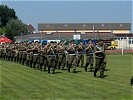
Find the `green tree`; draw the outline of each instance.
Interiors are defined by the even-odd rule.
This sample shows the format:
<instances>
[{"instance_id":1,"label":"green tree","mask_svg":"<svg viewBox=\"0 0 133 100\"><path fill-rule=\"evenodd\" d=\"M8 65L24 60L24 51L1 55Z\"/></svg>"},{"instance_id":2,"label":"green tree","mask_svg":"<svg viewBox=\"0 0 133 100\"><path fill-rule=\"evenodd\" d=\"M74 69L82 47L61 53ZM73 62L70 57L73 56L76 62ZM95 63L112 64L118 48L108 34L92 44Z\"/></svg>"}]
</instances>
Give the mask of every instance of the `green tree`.
<instances>
[{"instance_id":1,"label":"green tree","mask_svg":"<svg viewBox=\"0 0 133 100\"><path fill-rule=\"evenodd\" d=\"M9 20L13 18L13 19L17 19L19 17L17 17L15 12L14 9L9 8L7 5L0 5L0 27L6 26Z\"/></svg>"},{"instance_id":2,"label":"green tree","mask_svg":"<svg viewBox=\"0 0 133 100\"><path fill-rule=\"evenodd\" d=\"M0 35L3 35L5 32L5 28L4 27L0 27Z\"/></svg>"},{"instance_id":3,"label":"green tree","mask_svg":"<svg viewBox=\"0 0 133 100\"><path fill-rule=\"evenodd\" d=\"M6 31L5 34L8 38L13 39L13 37L18 36L20 36L22 33L23 35L26 34L28 32L27 29L27 25L22 22L21 20L17 19L12 19L10 20L9 20L6 27Z\"/></svg>"}]
</instances>

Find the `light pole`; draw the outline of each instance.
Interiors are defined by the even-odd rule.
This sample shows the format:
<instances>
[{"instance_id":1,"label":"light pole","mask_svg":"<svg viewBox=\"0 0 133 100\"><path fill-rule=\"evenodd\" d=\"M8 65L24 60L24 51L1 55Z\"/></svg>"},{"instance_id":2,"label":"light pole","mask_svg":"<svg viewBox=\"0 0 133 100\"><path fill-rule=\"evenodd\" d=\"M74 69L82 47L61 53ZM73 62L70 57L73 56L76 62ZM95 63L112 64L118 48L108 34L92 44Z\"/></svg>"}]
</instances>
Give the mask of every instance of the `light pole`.
<instances>
[{"instance_id":1,"label":"light pole","mask_svg":"<svg viewBox=\"0 0 133 100\"><path fill-rule=\"evenodd\" d=\"M23 39L22 38L22 31L21 34L21 43Z\"/></svg>"},{"instance_id":2,"label":"light pole","mask_svg":"<svg viewBox=\"0 0 133 100\"><path fill-rule=\"evenodd\" d=\"M95 28L94 24L93 27L93 33L95 36L95 41L96 39Z\"/></svg>"},{"instance_id":3,"label":"light pole","mask_svg":"<svg viewBox=\"0 0 133 100\"><path fill-rule=\"evenodd\" d=\"M43 31L42 29L41 36L41 46L42 44L42 37Z\"/></svg>"}]
</instances>

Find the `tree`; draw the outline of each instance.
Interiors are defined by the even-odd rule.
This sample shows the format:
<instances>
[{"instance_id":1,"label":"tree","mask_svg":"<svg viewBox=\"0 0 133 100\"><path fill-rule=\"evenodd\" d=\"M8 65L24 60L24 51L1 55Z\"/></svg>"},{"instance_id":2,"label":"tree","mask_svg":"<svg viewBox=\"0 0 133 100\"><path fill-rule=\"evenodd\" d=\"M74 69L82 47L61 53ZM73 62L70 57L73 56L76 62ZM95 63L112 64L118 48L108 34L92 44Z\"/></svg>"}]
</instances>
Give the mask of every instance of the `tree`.
<instances>
[{"instance_id":1,"label":"tree","mask_svg":"<svg viewBox=\"0 0 133 100\"><path fill-rule=\"evenodd\" d=\"M5 28L4 27L0 27L0 35L3 35L5 32Z\"/></svg>"},{"instance_id":2,"label":"tree","mask_svg":"<svg viewBox=\"0 0 133 100\"><path fill-rule=\"evenodd\" d=\"M21 20L17 19L13 19L9 20L7 24L6 28L5 32L6 30L5 34L8 38L13 39L13 37L17 36L21 36L19 35L24 34L28 32L27 29L27 25L22 22Z\"/></svg>"},{"instance_id":3,"label":"tree","mask_svg":"<svg viewBox=\"0 0 133 100\"><path fill-rule=\"evenodd\" d=\"M14 9L8 8L8 6L6 5L0 5L0 27L2 27L6 26L9 20L13 19L17 19L19 17L17 17L15 12Z\"/></svg>"}]
</instances>

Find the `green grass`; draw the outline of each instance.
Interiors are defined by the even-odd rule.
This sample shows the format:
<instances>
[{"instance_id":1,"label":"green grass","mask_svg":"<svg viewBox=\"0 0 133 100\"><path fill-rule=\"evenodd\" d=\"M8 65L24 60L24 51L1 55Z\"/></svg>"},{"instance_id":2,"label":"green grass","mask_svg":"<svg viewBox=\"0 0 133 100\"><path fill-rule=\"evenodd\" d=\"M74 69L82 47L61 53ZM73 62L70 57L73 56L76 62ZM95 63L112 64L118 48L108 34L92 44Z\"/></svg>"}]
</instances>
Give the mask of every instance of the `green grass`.
<instances>
[{"instance_id":1,"label":"green grass","mask_svg":"<svg viewBox=\"0 0 133 100\"><path fill-rule=\"evenodd\" d=\"M133 63L132 65L133 60L133 56L131 55L108 55L107 65L108 71L105 71L105 75L108 75L104 79L96 78L93 77L93 73L91 72L85 72L83 68L77 68L78 73L68 73L67 70L62 71L56 70L57 74L49 74L46 72L32 69L22 65L15 63L7 61L4 61L0 60L0 100L52 100L58 99L63 100L67 100L75 99L84 100L84 99L88 100L92 99L93 100L133 100L132 93L133 95L133 86L130 85L130 80L132 75L133 69Z\"/></svg>"}]
</instances>

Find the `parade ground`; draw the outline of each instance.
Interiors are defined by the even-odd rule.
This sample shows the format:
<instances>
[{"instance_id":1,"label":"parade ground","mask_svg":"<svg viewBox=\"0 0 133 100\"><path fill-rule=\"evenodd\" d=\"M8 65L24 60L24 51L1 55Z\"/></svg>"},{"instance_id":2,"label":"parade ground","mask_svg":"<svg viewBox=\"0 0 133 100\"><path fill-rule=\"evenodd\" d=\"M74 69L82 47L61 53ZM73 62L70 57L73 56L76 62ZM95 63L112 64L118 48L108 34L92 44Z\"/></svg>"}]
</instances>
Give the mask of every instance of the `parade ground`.
<instances>
[{"instance_id":1,"label":"parade ground","mask_svg":"<svg viewBox=\"0 0 133 100\"><path fill-rule=\"evenodd\" d=\"M0 60L0 100L86 100L133 100L133 86L130 85L130 80L133 74L133 55L129 54L125 54L123 55L107 55L107 71L105 71L105 76L103 79L97 77L97 78L93 76L93 72L86 72L85 73L84 68L78 67L75 73L72 73L72 68L70 73L69 74L67 70L60 70L56 69L54 74L50 74L49 75L47 71L42 71L25 66L18 63L4 60ZM99 75L99 72L96 74Z\"/></svg>"}]
</instances>

